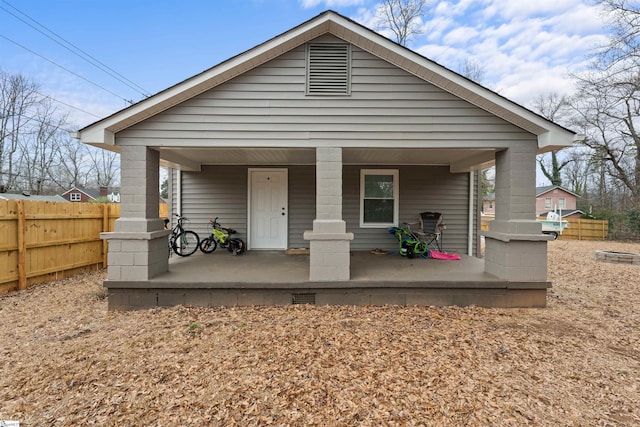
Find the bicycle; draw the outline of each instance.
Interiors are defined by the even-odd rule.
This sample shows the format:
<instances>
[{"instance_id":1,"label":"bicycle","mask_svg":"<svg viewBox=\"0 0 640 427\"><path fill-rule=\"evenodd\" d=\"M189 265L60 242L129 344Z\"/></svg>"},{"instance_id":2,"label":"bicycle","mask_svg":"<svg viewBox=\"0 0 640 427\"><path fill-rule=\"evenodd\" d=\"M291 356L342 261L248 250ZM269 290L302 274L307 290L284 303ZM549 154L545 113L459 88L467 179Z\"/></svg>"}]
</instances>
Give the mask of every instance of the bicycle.
<instances>
[{"instance_id":1,"label":"bicycle","mask_svg":"<svg viewBox=\"0 0 640 427\"><path fill-rule=\"evenodd\" d=\"M198 249L200 242L199 236L193 231L184 229L184 225L189 219L178 214L174 214L178 219L169 237L169 256L171 256L171 251L175 252L179 256L187 257L191 255ZM168 224L169 220L165 220L165 224Z\"/></svg>"},{"instance_id":2,"label":"bicycle","mask_svg":"<svg viewBox=\"0 0 640 427\"><path fill-rule=\"evenodd\" d=\"M217 217L213 220L209 220L209 222L212 226L211 234L200 242L200 250L205 253L211 253L216 250L217 246L220 245L220 247L225 248L235 256L244 253L246 248L243 240L238 238L229 238L230 235L238 233L236 231L228 227L222 227L217 221L219 217Z\"/></svg>"}]
</instances>

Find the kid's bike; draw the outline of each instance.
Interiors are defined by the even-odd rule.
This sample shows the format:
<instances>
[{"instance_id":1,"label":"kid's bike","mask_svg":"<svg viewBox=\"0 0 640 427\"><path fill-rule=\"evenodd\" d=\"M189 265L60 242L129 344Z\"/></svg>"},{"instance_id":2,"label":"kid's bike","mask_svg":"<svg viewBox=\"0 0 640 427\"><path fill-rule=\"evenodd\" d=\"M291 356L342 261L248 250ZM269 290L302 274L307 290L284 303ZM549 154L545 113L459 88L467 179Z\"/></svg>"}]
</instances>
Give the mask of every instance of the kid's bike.
<instances>
[{"instance_id":1,"label":"kid's bike","mask_svg":"<svg viewBox=\"0 0 640 427\"><path fill-rule=\"evenodd\" d=\"M238 238L230 238L230 235L238 233L236 231L228 227L222 227L218 222L218 216L213 220L208 220L212 227L211 235L203 239L200 243L200 250L205 253L211 253L216 250L218 245L223 248L226 248L233 256L243 254L246 248L243 240Z\"/></svg>"}]
</instances>

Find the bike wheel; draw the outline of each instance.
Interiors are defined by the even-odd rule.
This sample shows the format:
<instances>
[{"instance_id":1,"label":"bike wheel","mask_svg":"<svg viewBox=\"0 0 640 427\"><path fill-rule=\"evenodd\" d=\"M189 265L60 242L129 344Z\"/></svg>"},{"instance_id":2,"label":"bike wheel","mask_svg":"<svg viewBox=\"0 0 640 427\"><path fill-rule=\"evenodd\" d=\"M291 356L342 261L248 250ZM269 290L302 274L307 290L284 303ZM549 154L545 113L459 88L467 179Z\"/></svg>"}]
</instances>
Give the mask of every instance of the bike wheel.
<instances>
[{"instance_id":1,"label":"bike wheel","mask_svg":"<svg viewBox=\"0 0 640 427\"><path fill-rule=\"evenodd\" d=\"M217 243L213 237L207 237L201 241L199 246L201 251L204 253L211 253L216 250L217 246Z\"/></svg>"},{"instance_id":2,"label":"bike wheel","mask_svg":"<svg viewBox=\"0 0 640 427\"><path fill-rule=\"evenodd\" d=\"M176 254L180 256L190 256L198 249L199 245L199 237L195 232L191 231L184 231L178 235L174 242L173 249Z\"/></svg>"}]
</instances>

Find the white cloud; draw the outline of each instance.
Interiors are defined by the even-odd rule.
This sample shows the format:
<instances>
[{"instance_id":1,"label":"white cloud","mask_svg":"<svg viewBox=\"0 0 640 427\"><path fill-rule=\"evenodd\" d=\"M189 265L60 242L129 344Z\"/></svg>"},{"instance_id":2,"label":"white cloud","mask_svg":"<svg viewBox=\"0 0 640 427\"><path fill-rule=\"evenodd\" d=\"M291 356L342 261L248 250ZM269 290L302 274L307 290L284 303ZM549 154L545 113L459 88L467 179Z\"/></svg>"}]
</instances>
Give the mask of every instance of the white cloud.
<instances>
[{"instance_id":1,"label":"white cloud","mask_svg":"<svg viewBox=\"0 0 640 427\"><path fill-rule=\"evenodd\" d=\"M538 0L534 1L494 0L473 0L448 1L442 0L435 4L425 25L426 32L410 46L420 53L455 71L459 70L466 59L473 59L484 67L484 83L510 99L525 105L538 95L554 91L569 94L573 89L573 83L567 77L569 71L581 71L588 63L587 56L593 48L606 41L607 30L603 28L603 21L598 9L588 0Z\"/></svg>"},{"instance_id":2,"label":"white cloud","mask_svg":"<svg viewBox=\"0 0 640 427\"><path fill-rule=\"evenodd\" d=\"M364 0L299 0L302 7L306 9L316 7L323 4L328 8L340 8L345 7L362 5L364 2Z\"/></svg>"}]
</instances>

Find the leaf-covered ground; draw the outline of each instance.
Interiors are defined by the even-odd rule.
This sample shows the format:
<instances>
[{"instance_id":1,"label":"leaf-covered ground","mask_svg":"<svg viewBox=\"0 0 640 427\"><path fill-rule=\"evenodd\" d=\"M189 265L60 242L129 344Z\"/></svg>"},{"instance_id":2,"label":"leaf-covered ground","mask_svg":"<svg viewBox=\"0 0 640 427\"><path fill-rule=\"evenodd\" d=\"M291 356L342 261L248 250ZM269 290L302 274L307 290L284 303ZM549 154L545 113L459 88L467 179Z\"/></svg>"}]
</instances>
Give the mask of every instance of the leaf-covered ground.
<instances>
[{"instance_id":1,"label":"leaf-covered ground","mask_svg":"<svg viewBox=\"0 0 640 427\"><path fill-rule=\"evenodd\" d=\"M176 308L128 312L108 312L102 289L103 272L80 276L0 297L0 420L19 420L22 426L60 425L175 426L181 425L404 426L529 426L640 426L640 266L595 262L595 250L640 252L638 243L558 241L549 243L549 274L553 284L546 309L507 309L411 307L343 307L307 306L215 308Z\"/></svg>"}]
</instances>

